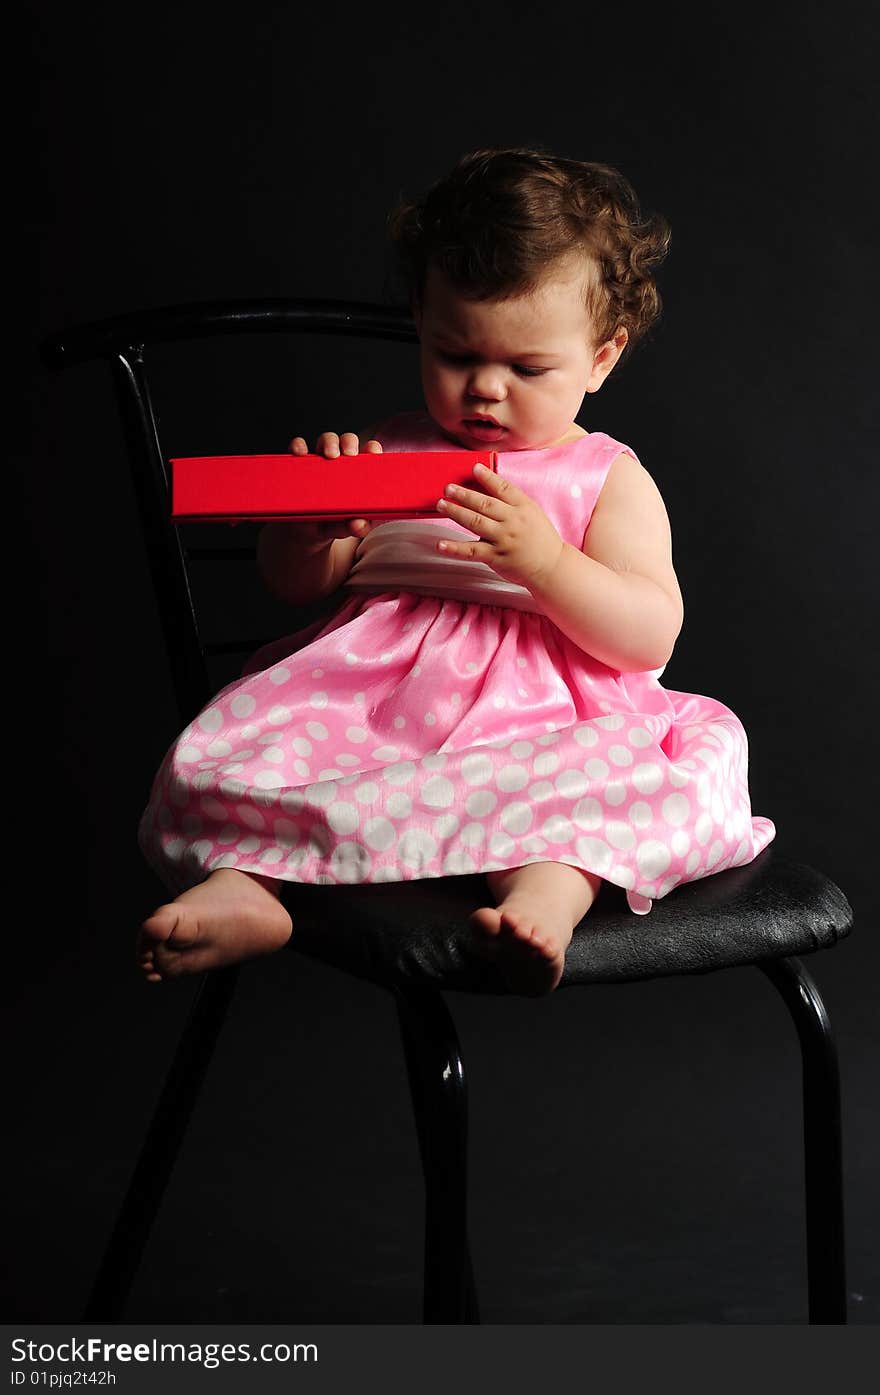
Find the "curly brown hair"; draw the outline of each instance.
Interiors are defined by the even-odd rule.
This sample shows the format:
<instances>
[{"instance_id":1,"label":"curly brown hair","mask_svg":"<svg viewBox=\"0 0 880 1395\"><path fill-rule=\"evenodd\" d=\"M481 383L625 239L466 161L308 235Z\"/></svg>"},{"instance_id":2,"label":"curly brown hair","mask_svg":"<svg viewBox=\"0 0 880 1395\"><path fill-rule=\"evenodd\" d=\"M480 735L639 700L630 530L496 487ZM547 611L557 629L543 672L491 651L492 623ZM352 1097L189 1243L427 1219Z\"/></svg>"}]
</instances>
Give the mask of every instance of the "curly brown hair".
<instances>
[{"instance_id":1,"label":"curly brown hair","mask_svg":"<svg viewBox=\"0 0 880 1395\"><path fill-rule=\"evenodd\" d=\"M587 302L600 344L611 338L620 327L627 329L629 349L657 319L662 305L653 272L666 255L670 239L670 227L661 215L644 216L632 186L621 173L607 165L558 157L534 148L489 148L469 153L419 201L403 201L389 216L389 229L415 303L421 302L429 266L440 269L462 295L475 300L503 299L530 292L553 261L580 250L593 260L600 274L588 284Z\"/></svg>"}]
</instances>

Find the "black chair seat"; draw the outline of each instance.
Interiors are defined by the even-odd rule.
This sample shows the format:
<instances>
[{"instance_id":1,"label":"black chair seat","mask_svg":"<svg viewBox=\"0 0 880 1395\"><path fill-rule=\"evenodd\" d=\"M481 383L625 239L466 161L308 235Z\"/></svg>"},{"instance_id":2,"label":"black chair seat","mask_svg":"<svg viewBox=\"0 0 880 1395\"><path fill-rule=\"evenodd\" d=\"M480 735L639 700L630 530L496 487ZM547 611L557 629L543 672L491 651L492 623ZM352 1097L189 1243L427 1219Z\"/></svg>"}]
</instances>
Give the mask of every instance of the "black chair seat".
<instances>
[{"instance_id":1,"label":"black chair seat","mask_svg":"<svg viewBox=\"0 0 880 1395\"><path fill-rule=\"evenodd\" d=\"M844 894L834 883L812 868L782 859L771 844L753 863L680 886L641 917L630 912L622 892L606 883L591 910L575 930L560 986L631 981L673 975L705 973L761 960L800 955L831 946L850 931L853 915ZM467 917L488 899L484 880L478 875L365 886L287 886L284 899L294 921L291 949L384 987L429 987L479 993L507 993L507 988L493 964L476 953Z\"/></svg>"}]
</instances>

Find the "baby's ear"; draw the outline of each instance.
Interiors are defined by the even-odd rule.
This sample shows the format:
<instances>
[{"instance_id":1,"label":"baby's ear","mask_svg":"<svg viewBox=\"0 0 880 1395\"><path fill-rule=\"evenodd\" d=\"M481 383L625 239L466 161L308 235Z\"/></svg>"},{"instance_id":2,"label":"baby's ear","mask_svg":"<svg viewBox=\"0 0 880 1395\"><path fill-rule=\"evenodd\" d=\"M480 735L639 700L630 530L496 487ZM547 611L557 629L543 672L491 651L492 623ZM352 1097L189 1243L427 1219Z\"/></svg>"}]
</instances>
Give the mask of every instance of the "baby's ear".
<instances>
[{"instance_id":1,"label":"baby's ear","mask_svg":"<svg viewBox=\"0 0 880 1395\"><path fill-rule=\"evenodd\" d=\"M591 370L586 389L588 393L597 392L614 367L624 350L628 341L628 331L621 325L615 331L613 335L595 350Z\"/></svg>"}]
</instances>

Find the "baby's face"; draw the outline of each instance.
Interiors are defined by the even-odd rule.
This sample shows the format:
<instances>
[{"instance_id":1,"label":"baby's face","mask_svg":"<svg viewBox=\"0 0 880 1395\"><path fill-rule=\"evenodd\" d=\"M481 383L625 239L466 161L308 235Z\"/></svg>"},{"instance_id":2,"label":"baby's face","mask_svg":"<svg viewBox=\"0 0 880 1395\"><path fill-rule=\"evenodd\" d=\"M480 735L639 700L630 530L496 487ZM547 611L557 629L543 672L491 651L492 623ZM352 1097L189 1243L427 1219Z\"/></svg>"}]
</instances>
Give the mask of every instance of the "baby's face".
<instances>
[{"instance_id":1,"label":"baby's face","mask_svg":"<svg viewBox=\"0 0 880 1395\"><path fill-rule=\"evenodd\" d=\"M573 422L586 392L597 390L620 354L627 337L598 346L585 302L585 288L590 266L579 257L559 262L530 294L504 300L476 301L464 298L435 267L429 270L419 320L423 390L428 411L439 427L455 442L471 451L491 447L504 451L535 449L556 444L579 434Z\"/></svg>"}]
</instances>

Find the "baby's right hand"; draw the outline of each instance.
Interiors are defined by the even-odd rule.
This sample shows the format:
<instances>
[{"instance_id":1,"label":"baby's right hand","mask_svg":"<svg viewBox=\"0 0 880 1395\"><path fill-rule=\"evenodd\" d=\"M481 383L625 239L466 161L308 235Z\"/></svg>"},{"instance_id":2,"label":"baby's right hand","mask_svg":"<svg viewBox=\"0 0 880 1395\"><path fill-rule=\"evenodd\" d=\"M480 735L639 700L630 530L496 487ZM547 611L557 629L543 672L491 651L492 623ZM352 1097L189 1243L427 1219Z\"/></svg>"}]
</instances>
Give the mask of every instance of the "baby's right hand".
<instances>
[{"instance_id":1,"label":"baby's right hand","mask_svg":"<svg viewBox=\"0 0 880 1395\"><path fill-rule=\"evenodd\" d=\"M300 525L316 543L348 536L363 538L370 532L372 525L367 519L358 518L345 521L314 522ZM358 434L347 432L340 436L334 432L324 432L318 438L315 451L329 459L337 458L341 455L357 455L361 450ZM296 437L291 440L289 449L293 455L304 455L309 453L307 443L303 437ZM382 453L381 443L374 439L364 442L363 453Z\"/></svg>"}]
</instances>

